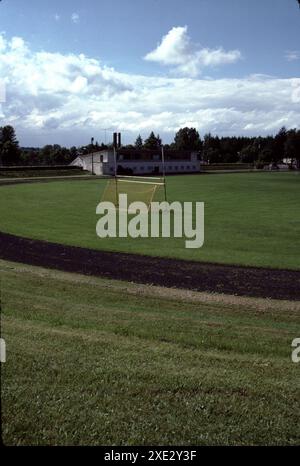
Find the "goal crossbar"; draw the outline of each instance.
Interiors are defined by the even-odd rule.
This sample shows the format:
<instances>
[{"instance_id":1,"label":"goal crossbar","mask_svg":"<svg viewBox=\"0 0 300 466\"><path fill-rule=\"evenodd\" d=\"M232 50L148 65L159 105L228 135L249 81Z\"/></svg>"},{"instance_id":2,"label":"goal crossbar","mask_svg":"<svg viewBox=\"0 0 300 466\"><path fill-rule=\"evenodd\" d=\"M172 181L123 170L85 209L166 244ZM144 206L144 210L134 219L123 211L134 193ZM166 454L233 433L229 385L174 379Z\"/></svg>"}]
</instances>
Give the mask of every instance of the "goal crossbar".
<instances>
[{"instance_id":1,"label":"goal crossbar","mask_svg":"<svg viewBox=\"0 0 300 466\"><path fill-rule=\"evenodd\" d=\"M113 203L118 209L119 205L119 196L126 193L127 197L128 207L133 202L140 201L146 204L148 209L152 201L165 201L165 184L161 178L160 182L152 180L140 179L142 180L135 180L131 178L122 179L122 177L117 177L109 180L106 185L105 189L102 196L102 201L108 201Z\"/></svg>"},{"instance_id":2,"label":"goal crossbar","mask_svg":"<svg viewBox=\"0 0 300 466\"><path fill-rule=\"evenodd\" d=\"M164 183L152 182L143 181L131 180L125 179L127 180L119 179L118 178L118 182L130 183L143 184L153 185L160 186L164 186Z\"/></svg>"},{"instance_id":3,"label":"goal crossbar","mask_svg":"<svg viewBox=\"0 0 300 466\"><path fill-rule=\"evenodd\" d=\"M116 175L116 178L121 178L132 179L134 178L139 179L143 179L148 180L146 179L157 180L162 180L163 177L153 177L145 176L135 175L137 176L131 175Z\"/></svg>"}]
</instances>

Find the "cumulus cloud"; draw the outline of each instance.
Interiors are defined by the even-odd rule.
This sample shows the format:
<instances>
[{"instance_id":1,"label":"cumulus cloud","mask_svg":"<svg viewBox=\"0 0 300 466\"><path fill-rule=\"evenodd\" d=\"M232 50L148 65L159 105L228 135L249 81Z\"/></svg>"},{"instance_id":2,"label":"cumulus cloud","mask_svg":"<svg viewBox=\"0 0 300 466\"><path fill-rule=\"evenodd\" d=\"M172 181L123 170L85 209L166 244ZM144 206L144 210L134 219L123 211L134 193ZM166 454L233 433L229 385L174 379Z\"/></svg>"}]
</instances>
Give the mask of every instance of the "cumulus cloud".
<instances>
[{"instance_id":1,"label":"cumulus cloud","mask_svg":"<svg viewBox=\"0 0 300 466\"><path fill-rule=\"evenodd\" d=\"M80 21L80 17L78 13L74 12L71 16L71 19L74 24L78 24Z\"/></svg>"},{"instance_id":2,"label":"cumulus cloud","mask_svg":"<svg viewBox=\"0 0 300 466\"><path fill-rule=\"evenodd\" d=\"M80 54L71 54L51 53L44 51L36 52L20 37L6 38L0 35L0 79L6 86L6 102L2 103L1 124L11 124L16 127L19 139L23 145L39 145L56 142L68 145L77 145L86 143L93 136L100 141L103 136L99 129L104 127L119 129L124 132L124 141L132 142L139 132L146 137L152 129L161 134L166 142L172 139L175 131L184 126L192 126L198 129L201 135L209 131L221 135L243 134L248 135L267 134L276 132L281 126L298 127L300 119L300 109L298 96L300 92L300 80L295 78L287 79L278 79L270 76L254 75L239 79L220 79L216 80L149 76L121 73L114 69L103 65L99 60Z\"/></svg>"},{"instance_id":3,"label":"cumulus cloud","mask_svg":"<svg viewBox=\"0 0 300 466\"><path fill-rule=\"evenodd\" d=\"M187 26L182 27L173 27L162 39L161 43L152 51L143 58L148 61L158 62L163 65L171 66L176 72L187 76L194 77L201 73L204 67L209 67L227 64L234 63L242 58L241 52L237 50L226 51L221 47L214 49L204 48L200 48L193 44L187 32Z\"/></svg>"},{"instance_id":4,"label":"cumulus cloud","mask_svg":"<svg viewBox=\"0 0 300 466\"><path fill-rule=\"evenodd\" d=\"M300 60L300 51L294 50L290 51L286 51L285 56L286 60L290 62L295 61L296 61Z\"/></svg>"}]
</instances>

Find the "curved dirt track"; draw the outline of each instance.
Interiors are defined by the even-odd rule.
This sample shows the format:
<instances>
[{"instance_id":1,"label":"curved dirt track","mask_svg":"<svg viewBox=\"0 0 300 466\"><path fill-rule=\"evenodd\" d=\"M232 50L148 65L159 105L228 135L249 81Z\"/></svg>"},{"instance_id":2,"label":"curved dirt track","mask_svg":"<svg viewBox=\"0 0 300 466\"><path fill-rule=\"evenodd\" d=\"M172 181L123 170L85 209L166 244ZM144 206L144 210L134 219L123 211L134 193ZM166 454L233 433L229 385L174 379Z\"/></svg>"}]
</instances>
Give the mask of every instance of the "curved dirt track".
<instances>
[{"instance_id":1,"label":"curved dirt track","mask_svg":"<svg viewBox=\"0 0 300 466\"><path fill-rule=\"evenodd\" d=\"M193 290L232 294L257 297L292 300L300 300L300 271L282 270L214 264L122 253L100 251L24 238L0 232L0 258L6 260L72 272L132 282Z\"/></svg>"}]
</instances>

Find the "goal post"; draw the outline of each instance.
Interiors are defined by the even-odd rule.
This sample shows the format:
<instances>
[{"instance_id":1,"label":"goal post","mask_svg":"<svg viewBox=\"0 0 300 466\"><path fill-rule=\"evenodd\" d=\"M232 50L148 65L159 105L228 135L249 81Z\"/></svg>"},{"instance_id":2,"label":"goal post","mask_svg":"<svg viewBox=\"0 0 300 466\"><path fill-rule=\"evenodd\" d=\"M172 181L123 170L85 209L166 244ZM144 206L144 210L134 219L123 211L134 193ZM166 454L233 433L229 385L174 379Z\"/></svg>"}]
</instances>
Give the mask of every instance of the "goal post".
<instances>
[{"instance_id":1,"label":"goal post","mask_svg":"<svg viewBox=\"0 0 300 466\"><path fill-rule=\"evenodd\" d=\"M164 177L153 177L131 176L126 176L116 175L115 177L108 180L101 199L102 202L112 202L117 208L119 203L119 194L127 194L127 201L128 205L137 201L146 203L148 210L152 201L161 202L166 200L165 193L165 181Z\"/></svg>"},{"instance_id":2,"label":"goal post","mask_svg":"<svg viewBox=\"0 0 300 466\"><path fill-rule=\"evenodd\" d=\"M127 175L118 175L117 158L117 149L120 145L120 143L118 144L116 139L118 134L120 139L120 133L115 133L114 134L113 154L114 160L114 177L108 180L108 181L102 196L101 202L112 202L119 209L119 194L127 194L127 205L129 205L133 202L139 201L145 203L148 210L152 202L162 202L167 200L166 180L165 171L165 163L164 148L162 144L161 149L161 170L162 176L149 176Z\"/></svg>"}]
</instances>

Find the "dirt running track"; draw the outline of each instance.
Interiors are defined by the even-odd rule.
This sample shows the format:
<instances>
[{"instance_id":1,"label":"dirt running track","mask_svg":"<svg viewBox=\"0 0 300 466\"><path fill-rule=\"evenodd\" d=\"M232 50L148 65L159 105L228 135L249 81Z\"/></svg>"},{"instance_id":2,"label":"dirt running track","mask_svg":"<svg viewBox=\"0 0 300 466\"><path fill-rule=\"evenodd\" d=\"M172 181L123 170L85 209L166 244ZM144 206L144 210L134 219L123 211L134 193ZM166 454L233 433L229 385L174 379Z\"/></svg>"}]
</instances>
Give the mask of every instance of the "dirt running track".
<instances>
[{"instance_id":1,"label":"dirt running track","mask_svg":"<svg viewBox=\"0 0 300 466\"><path fill-rule=\"evenodd\" d=\"M123 253L107 252L57 244L44 241L28 239L0 232L0 258L6 260L83 274L140 283L194 290L269 298L292 300L300 300L300 271L281 270L212 264Z\"/></svg>"}]
</instances>

